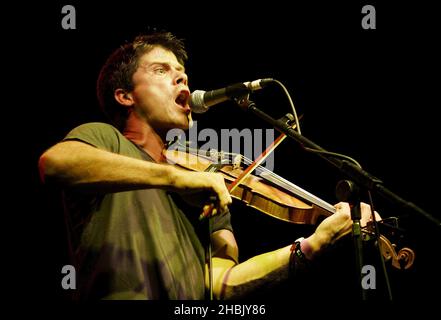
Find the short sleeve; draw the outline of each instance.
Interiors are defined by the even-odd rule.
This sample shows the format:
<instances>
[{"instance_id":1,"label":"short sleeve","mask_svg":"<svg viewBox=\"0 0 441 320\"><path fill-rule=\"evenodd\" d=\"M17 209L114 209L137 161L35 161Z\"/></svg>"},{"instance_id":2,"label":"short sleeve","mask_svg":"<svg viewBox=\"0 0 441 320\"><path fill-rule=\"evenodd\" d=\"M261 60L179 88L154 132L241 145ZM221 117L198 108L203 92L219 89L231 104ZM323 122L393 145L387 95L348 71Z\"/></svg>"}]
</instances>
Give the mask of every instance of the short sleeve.
<instances>
[{"instance_id":1,"label":"short sleeve","mask_svg":"<svg viewBox=\"0 0 441 320\"><path fill-rule=\"evenodd\" d=\"M225 213L220 215L217 215L213 216L212 221L213 219L212 226L212 232L213 232L224 229L231 230L229 231L233 232L233 229L231 223L231 215L229 211Z\"/></svg>"},{"instance_id":2,"label":"short sleeve","mask_svg":"<svg viewBox=\"0 0 441 320\"><path fill-rule=\"evenodd\" d=\"M117 153L119 152L122 135L116 128L111 125L104 123L95 122L93 123L87 123L79 126L75 128L67 134L63 141L67 141L74 140L83 142L98 148Z\"/></svg>"}]
</instances>

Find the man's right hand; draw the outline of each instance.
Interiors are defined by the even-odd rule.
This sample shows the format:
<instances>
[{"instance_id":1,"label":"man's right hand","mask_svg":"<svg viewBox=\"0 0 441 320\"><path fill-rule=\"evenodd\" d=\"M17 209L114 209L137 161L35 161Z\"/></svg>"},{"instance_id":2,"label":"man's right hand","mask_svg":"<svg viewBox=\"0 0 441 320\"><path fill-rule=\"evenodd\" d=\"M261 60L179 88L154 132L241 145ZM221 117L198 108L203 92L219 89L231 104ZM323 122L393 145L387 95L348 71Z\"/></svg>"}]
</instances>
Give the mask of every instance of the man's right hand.
<instances>
[{"instance_id":1,"label":"man's right hand","mask_svg":"<svg viewBox=\"0 0 441 320\"><path fill-rule=\"evenodd\" d=\"M182 195L183 199L192 205L200 207L204 206L204 211L208 209L209 204L208 204L210 196L215 196L218 200L215 204L212 214L213 215L217 213L225 213L228 209L228 205L232 204L232 199L225 184L224 178L221 173L199 172L188 171L179 169L176 169L175 176L172 188L178 193Z\"/></svg>"},{"instance_id":2,"label":"man's right hand","mask_svg":"<svg viewBox=\"0 0 441 320\"><path fill-rule=\"evenodd\" d=\"M65 186L88 192L118 192L137 189L150 188L159 188L179 192L187 198L200 199L199 207L209 202L209 196L215 196L219 199L215 205L221 213L226 211L232 200L226 187L222 174L218 173L198 172L188 171L169 165L162 164L131 158L100 149L78 141L66 141L57 144L46 151L40 158L39 165L42 178L46 181L52 181ZM215 214L216 210L211 214Z\"/></svg>"}]
</instances>

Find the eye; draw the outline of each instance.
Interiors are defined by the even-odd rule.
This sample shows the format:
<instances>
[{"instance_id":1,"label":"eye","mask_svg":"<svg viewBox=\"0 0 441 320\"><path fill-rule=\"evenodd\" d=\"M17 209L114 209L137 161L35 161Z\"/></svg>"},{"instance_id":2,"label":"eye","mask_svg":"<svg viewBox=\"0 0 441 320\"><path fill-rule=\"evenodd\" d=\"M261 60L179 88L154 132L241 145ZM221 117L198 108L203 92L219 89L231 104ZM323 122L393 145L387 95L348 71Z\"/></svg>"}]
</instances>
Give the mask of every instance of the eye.
<instances>
[{"instance_id":1,"label":"eye","mask_svg":"<svg viewBox=\"0 0 441 320\"><path fill-rule=\"evenodd\" d=\"M157 74L161 75L166 74L166 69L163 67L158 67L154 69L154 72Z\"/></svg>"}]
</instances>

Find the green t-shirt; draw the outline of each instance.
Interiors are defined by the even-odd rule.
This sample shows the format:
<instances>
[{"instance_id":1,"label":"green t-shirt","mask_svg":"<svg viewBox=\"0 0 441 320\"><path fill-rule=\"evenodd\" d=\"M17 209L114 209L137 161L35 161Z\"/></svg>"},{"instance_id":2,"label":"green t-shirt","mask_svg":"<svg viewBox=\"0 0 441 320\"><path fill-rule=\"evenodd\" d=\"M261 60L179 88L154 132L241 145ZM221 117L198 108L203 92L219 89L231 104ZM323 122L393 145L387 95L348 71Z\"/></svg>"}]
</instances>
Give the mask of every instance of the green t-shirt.
<instances>
[{"instance_id":1,"label":"green t-shirt","mask_svg":"<svg viewBox=\"0 0 441 320\"><path fill-rule=\"evenodd\" d=\"M204 281L204 252L203 239L197 231L200 227L197 222L200 209L196 208L186 214L178 206L172 193L159 189L142 189L131 191L101 194L89 194L68 190L64 192L69 224L69 231L75 252L74 257L77 273L77 293L80 299L203 299L205 290ZM151 157L140 148L126 138L113 126L103 123L88 123L73 129L63 140L78 140L104 150L142 160L153 161ZM212 231L223 229L231 230L230 213L212 219Z\"/></svg>"}]
</instances>

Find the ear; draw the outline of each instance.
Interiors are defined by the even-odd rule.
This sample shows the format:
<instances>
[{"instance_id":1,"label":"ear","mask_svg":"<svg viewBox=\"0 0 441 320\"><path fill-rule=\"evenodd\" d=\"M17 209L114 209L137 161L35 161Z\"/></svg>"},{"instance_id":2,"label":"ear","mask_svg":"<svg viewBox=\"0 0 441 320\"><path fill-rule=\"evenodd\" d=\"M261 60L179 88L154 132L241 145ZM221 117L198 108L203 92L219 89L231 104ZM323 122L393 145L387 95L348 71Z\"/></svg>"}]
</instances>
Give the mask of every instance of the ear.
<instances>
[{"instance_id":1,"label":"ear","mask_svg":"<svg viewBox=\"0 0 441 320\"><path fill-rule=\"evenodd\" d=\"M122 89L118 88L120 89L116 89L114 93L114 97L118 103L119 103L124 106L129 107L133 106L134 104L133 96L128 92L126 90Z\"/></svg>"}]
</instances>

